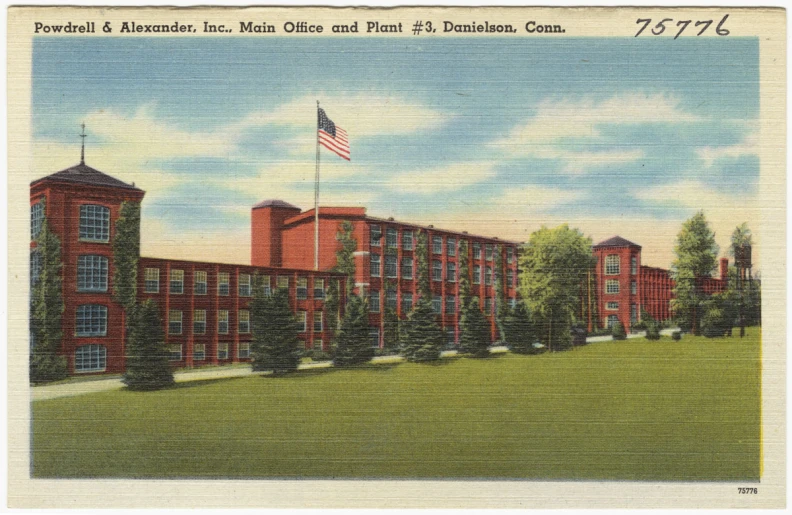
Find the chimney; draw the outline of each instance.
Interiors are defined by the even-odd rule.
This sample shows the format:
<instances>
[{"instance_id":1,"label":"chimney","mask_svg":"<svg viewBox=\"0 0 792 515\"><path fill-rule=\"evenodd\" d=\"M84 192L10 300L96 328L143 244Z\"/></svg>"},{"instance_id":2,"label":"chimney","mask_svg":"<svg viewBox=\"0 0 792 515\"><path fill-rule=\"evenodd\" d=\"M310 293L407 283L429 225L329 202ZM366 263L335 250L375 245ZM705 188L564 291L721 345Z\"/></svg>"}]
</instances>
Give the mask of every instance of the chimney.
<instances>
[{"instance_id":1,"label":"chimney","mask_svg":"<svg viewBox=\"0 0 792 515\"><path fill-rule=\"evenodd\" d=\"M285 220L299 214L301 209L280 200L268 200L259 203L252 208L251 219L251 265L256 266L265 266L278 267L283 266L283 254L282 239L283 227Z\"/></svg>"},{"instance_id":2,"label":"chimney","mask_svg":"<svg viewBox=\"0 0 792 515\"><path fill-rule=\"evenodd\" d=\"M720 279L725 282L728 278L728 268L729 264L728 259L727 257L724 257L720 259Z\"/></svg>"}]
</instances>

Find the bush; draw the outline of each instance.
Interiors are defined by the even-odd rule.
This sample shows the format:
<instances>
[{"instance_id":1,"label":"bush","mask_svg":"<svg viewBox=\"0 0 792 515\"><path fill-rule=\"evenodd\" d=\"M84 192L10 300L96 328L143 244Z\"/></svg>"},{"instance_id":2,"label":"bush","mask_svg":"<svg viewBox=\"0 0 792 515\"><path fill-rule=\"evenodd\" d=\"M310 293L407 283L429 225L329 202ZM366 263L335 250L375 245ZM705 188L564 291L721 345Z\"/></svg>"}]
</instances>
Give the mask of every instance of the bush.
<instances>
[{"instance_id":1,"label":"bush","mask_svg":"<svg viewBox=\"0 0 792 515\"><path fill-rule=\"evenodd\" d=\"M613 340L625 340L627 335L624 327L620 322L616 322L612 327L612 334Z\"/></svg>"},{"instance_id":2,"label":"bush","mask_svg":"<svg viewBox=\"0 0 792 515\"><path fill-rule=\"evenodd\" d=\"M653 321L652 323L647 323L646 334L646 340L660 340L660 329L659 324Z\"/></svg>"},{"instance_id":3,"label":"bush","mask_svg":"<svg viewBox=\"0 0 792 515\"><path fill-rule=\"evenodd\" d=\"M374 355L377 356L395 356L399 355L399 353L398 349L394 348L376 348L374 351Z\"/></svg>"},{"instance_id":4,"label":"bush","mask_svg":"<svg viewBox=\"0 0 792 515\"><path fill-rule=\"evenodd\" d=\"M316 350L310 351L309 357L315 362L324 361L329 361L333 359L332 354L321 350Z\"/></svg>"},{"instance_id":5,"label":"bush","mask_svg":"<svg viewBox=\"0 0 792 515\"><path fill-rule=\"evenodd\" d=\"M604 336L608 336L612 335L612 329L610 328L596 328L587 334L589 337Z\"/></svg>"},{"instance_id":6,"label":"bush","mask_svg":"<svg viewBox=\"0 0 792 515\"><path fill-rule=\"evenodd\" d=\"M680 331L674 331L671 336L673 341L680 341L682 337L682 332Z\"/></svg>"},{"instance_id":7,"label":"bush","mask_svg":"<svg viewBox=\"0 0 792 515\"><path fill-rule=\"evenodd\" d=\"M711 338L724 336L728 331L730 324L724 312L726 311L717 306L710 306L705 311L701 319L701 332L706 337Z\"/></svg>"},{"instance_id":8,"label":"bush","mask_svg":"<svg viewBox=\"0 0 792 515\"><path fill-rule=\"evenodd\" d=\"M648 330L649 326L649 325L646 321L642 319L642 320L633 324L631 328L633 331L637 331Z\"/></svg>"}]
</instances>

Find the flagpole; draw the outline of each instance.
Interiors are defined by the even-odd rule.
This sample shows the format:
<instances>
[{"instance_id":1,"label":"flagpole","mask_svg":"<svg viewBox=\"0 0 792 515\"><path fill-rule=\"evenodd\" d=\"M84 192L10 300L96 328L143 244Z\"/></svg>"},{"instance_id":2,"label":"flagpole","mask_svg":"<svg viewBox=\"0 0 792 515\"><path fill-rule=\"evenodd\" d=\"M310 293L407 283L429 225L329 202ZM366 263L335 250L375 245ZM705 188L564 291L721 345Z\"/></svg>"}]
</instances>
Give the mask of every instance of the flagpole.
<instances>
[{"instance_id":1,"label":"flagpole","mask_svg":"<svg viewBox=\"0 0 792 515\"><path fill-rule=\"evenodd\" d=\"M315 183L315 210L314 245L314 270L319 270L319 189L320 167L320 150L318 126L319 102L317 99L317 119L316 142L316 160Z\"/></svg>"}]
</instances>

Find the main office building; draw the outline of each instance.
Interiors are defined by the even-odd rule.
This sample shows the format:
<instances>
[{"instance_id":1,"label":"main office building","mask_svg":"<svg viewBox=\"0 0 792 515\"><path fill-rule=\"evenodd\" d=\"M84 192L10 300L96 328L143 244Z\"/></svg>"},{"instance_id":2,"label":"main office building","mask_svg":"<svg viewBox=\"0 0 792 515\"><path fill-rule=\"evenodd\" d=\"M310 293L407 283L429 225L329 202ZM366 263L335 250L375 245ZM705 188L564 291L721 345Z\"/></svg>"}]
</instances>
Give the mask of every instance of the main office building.
<instances>
[{"instance_id":1,"label":"main office building","mask_svg":"<svg viewBox=\"0 0 792 515\"><path fill-rule=\"evenodd\" d=\"M514 306L518 298L518 242L373 217L360 207L323 207L319 214L319 268L313 270L315 214L279 200L267 200L253 206L251 214L251 264L241 265L150 257L139 258L137 293L139 301L154 300L159 308L173 367L192 367L250 361L251 326L249 304L252 298L253 277L259 275L269 289L285 288L300 328L300 338L306 349L329 350L332 337L324 300L331 280L337 285L344 306L346 277L332 272L341 243L336 239L342 222L350 222L356 243L354 289L369 298L369 337L373 346L382 347L386 309L405 319L418 298L416 247L419 233L426 235L432 304L451 347L459 341L460 304L459 293L460 250L466 248L471 295L477 297L491 327L492 341L498 338L494 315L498 308L495 281L502 281L502 301ZM60 354L66 357L71 374L122 373L125 365L125 334L123 310L113 299L113 240L122 202L142 202L145 192L82 163L30 183L31 227L31 285L36 280L40 257L36 251L36 241L45 218L49 229L60 238L64 305ZM581 306L592 297L597 304L596 319L589 319L590 328L621 322L629 327L638 320L643 308L660 320L669 318L672 283L667 271L640 266L640 246L616 236L592 247L598 259L594 280L596 291L584 293ZM721 279L707 279L707 291L718 291L725 286L726 262L721 262Z\"/></svg>"}]
</instances>

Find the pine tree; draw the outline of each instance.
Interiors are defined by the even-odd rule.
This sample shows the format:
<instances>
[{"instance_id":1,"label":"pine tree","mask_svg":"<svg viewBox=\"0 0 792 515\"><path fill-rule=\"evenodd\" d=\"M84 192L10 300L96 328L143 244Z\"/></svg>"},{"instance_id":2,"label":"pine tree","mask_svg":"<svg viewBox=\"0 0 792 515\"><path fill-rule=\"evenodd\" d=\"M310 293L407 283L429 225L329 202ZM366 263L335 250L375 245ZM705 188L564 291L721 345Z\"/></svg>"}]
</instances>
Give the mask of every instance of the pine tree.
<instances>
[{"instance_id":1,"label":"pine tree","mask_svg":"<svg viewBox=\"0 0 792 515\"><path fill-rule=\"evenodd\" d=\"M127 328L126 361L125 372L122 379L129 389L134 390L146 391L157 390L171 385L175 382L169 362L169 353L165 343L165 338L157 304L149 298L145 303L135 306L127 310Z\"/></svg>"},{"instance_id":2,"label":"pine tree","mask_svg":"<svg viewBox=\"0 0 792 515\"><path fill-rule=\"evenodd\" d=\"M333 360L335 366L344 367L369 362L374 355L374 350L369 342L368 329L368 306L367 299L357 295L351 295L347 304L344 317L337 335L337 345Z\"/></svg>"},{"instance_id":3,"label":"pine tree","mask_svg":"<svg viewBox=\"0 0 792 515\"><path fill-rule=\"evenodd\" d=\"M401 341L402 345L402 353L409 362L425 362L439 359L445 340L442 329L437 321L437 316L433 309L430 300L425 296L421 296L406 321L402 325Z\"/></svg>"},{"instance_id":4,"label":"pine tree","mask_svg":"<svg viewBox=\"0 0 792 515\"><path fill-rule=\"evenodd\" d=\"M395 309L391 307L386 307L383 316L383 348L387 350L395 350L399 348L400 342L399 326L400 322L398 315Z\"/></svg>"},{"instance_id":5,"label":"pine tree","mask_svg":"<svg viewBox=\"0 0 792 515\"><path fill-rule=\"evenodd\" d=\"M495 313L495 320L500 339L504 339L503 332L503 323L508 314L509 308L506 302L504 282L505 276L503 258L503 245L496 245L494 250L495 270L494 284L496 308Z\"/></svg>"},{"instance_id":6,"label":"pine tree","mask_svg":"<svg viewBox=\"0 0 792 515\"><path fill-rule=\"evenodd\" d=\"M33 251L38 257L38 270L31 270L31 277L35 277L31 292L30 321L31 350L29 375L32 382L54 381L67 377L68 371L66 359L58 354L62 341L62 318L65 307L62 294L62 276L61 247L59 237L49 229L48 222L44 219Z\"/></svg>"},{"instance_id":7,"label":"pine tree","mask_svg":"<svg viewBox=\"0 0 792 515\"><path fill-rule=\"evenodd\" d=\"M532 354L537 353L537 349L533 345L537 340L533 324L530 318L528 309L523 301L519 300L514 309L511 309L504 322L504 335L507 344L511 352L522 354Z\"/></svg>"},{"instance_id":8,"label":"pine tree","mask_svg":"<svg viewBox=\"0 0 792 515\"><path fill-rule=\"evenodd\" d=\"M463 309L460 324L461 331L459 349L461 353L469 354L473 357L485 357L489 355L490 333L490 327L489 323L479 307L478 299L472 299Z\"/></svg>"},{"instance_id":9,"label":"pine tree","mask_svg":"<svg viewBox=\"0 0 792 515\"><path fill-rule=\"evenodd\" d=\"M251 320L253 339L251 346L252 364L253 371L272 371L275 375L296 370L299 363L302 345L298 335L299 327L290 309L287 290L278 288L270 296L266 296L264 286L257 277L253 299L250 304Z\"/></svg>"},{"instance_id":10,"label":"pine tree","mask_svg":"<svg viewBox=\"0 0 792 515\"><path fill-rule=\"evenodd\" d=\"M120 215L115 224L115 234L113 240L113 290L114 300L123 306L129 316L129 310L134 307L137 301L137 291L138 265L140 254L140 204L136 202L121 202Z\"/></svg>"}]
</instances>

